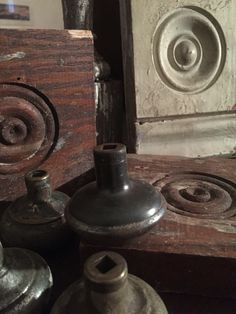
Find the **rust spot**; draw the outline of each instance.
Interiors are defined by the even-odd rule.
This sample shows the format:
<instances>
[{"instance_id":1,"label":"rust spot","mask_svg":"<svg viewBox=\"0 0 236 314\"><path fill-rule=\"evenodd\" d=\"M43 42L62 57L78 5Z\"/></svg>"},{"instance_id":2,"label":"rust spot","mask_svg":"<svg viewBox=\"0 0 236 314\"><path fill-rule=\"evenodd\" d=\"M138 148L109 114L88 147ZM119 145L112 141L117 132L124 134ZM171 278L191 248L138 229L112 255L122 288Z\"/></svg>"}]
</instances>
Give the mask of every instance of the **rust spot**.
<instances>
[{"instance_id":1,"label":"rust spot","mask_svg":"<svg viewBox=\"0 0 236 314\"><path fill-rule=\"evenodd\" d=\"M236 104L234 104L232 108L232 110L236 110Z\"/></svg>"}]
</instances>

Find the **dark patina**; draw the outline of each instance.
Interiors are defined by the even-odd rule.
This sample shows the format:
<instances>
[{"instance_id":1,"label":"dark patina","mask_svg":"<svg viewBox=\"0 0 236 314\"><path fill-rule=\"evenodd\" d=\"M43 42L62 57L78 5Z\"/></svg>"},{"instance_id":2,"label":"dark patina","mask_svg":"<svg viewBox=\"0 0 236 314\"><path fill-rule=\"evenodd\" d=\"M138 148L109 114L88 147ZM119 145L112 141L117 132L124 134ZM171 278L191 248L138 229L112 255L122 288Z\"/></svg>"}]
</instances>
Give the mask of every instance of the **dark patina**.
<instances>
[{"instance_id":1,"label":"dark patina","mask_svg":"<svg viewBox=\"0 0 236 314\"><path fill-rule=\"evenodd\" d=\"M65 222L64 215L64 210L69 198L68 196L61 192L56 191L52 193L48 173L42 170L35 170L27 174L25 178L28 193L11 204L9 208L4 213L0 223L1 237L5 246L18 247L30 249L41 252L51 251L63 246L67 242L70 235L70 232Z\"/></svg>"},{"instance_id":2,"label":"dark patina","mask_svg":"<svg viewBox=\"0 0 236 314\"><path fill-rule=\"evenodd\" d=\"M91 256L86 262L84 268L84 274L83 279L72 284L61 296L53 307L51 314L80 314L97 314L101 313L106 314L168 314L163 302L154 290L147 283L135 276L128 274L127 264L123 257L116 253L110 252L101 252Z\"/></svg>"},{"instance_id":3,"label":"dark patina","mask_svg":"<svg viewBox=\"0 0 236 314\"><path fill-rule=\"evenodd\" d=\"M105 240L111 242L122 241L143 233L157 223L164 214L166 207L166 203L162 195L152 186L145 182L129 179L127 169L126 147L121 144L104 144L94 148L94 156L97 182L92 182L81 189L77 192L69 203L66 212L66 218L69 224L76 233L80 234L83 239L90 240L97 242Z\"/></svg>"},{"instance_id":4,"label":"dark patina","mask_svg":"<svg viewBox=\"0 0 236 314\"><path fill-rule=\"evenodd\" d=\"M52 278L50 270L45 261L40 256L35 253L25 250L13 248L7 249L3 249L0 242L0 314L30 314L34 313L41 314L45 314L48 301L49 301L50 291L52 284Z\"/></svg>"}]
</instances>

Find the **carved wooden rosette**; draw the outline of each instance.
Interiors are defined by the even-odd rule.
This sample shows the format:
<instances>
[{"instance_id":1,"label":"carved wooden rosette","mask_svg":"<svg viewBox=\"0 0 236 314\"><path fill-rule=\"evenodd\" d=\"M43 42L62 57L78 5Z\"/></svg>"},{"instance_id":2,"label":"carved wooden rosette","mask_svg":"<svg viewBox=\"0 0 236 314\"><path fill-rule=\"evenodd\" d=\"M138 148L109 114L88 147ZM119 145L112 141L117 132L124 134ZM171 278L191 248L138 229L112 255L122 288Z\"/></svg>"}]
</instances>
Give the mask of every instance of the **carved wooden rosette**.
<instances>
[{"instance_id":1,"label":"carved wooden rosette","mask_svg":"<svg viewBox=\"0 0 236 314\"><path fill-rule=\"evenodd\" d=\"M192 157L201 157L228 154L233 154L235 150L236 118L235 108L236 98L234 93L236 80L235 61L235 30L234 32L236 2L225 0L210 0L178 1L174 0L164 1L149 0L149 5L145 5L142 0L120 0L125 86L129 143L130 151L140 154L166 155Z\"/></svg>"},{"instance_id":2,"label":"carved wooden rosette","mask_svg":"<svg viewBox=\"0 0 236 314\"><path fill-rule=\"evenodd\" d=\"M53 114L49 106L44 100L43 98L28 88L19 85L1 84L0 87L0 100L1 104L0 111L0 174L12 174L26 171L39 165L48 157L55 141L55 123Z\"/></svg>"},{"instance_id":3,"label":"carved wooden rosette","mask_svg":"<svg viewBox=\"0 0 236 314\"><path fill-rule=\"evenodd\" d=\"M168 205L168 209L181 215L199 218L212 219L228 219L236 215L236 184L223 178L204 173L196 173L184 173L168 175L163 179L154 183L154 186L161 190L167 201Z\"/></svg>"},{"instance_id":4,"label":"carved wooden rosette","mask_svg":"<svg viewBox=\"0 0 236 314\"><path fill-rule=\"evenodd\" d=\"M94 55L93 38L90 31L62 30L0 30L1 53L0 60L0 191L0 201L6 201L13 200L25 193L24 178L25 173L39 167L50 174L53 189L66 184L81 174L91 169L92 165L92 150L95 145L96 135L94 95Z\"/></svg>"},{"instance_id":5,"label":"carved wooden rosette","mask_svg":"<svg viewBox=\"0 0 236 314\"><path fill-rule=\"evenodd\" d=\"M153 51L152 56L157 73L164 84L170 88L183 93L190 93L195 94L203 91L215 83L221 73L225 63L226 47L224 34L217 20L208 12L198 7L182 7L174 10L163 16L157 25L153 38Z\"/></svg>"}]
</instances>

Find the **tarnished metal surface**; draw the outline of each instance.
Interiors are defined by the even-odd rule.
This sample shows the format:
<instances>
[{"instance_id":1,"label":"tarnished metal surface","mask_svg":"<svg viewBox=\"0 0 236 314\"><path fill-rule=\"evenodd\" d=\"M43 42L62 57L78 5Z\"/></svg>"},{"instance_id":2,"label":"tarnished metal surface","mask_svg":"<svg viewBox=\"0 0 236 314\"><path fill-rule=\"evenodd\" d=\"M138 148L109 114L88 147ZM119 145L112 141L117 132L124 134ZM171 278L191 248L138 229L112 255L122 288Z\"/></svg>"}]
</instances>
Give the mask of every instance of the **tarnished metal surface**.
<instances>
[{"instance_id":1,"label":"tarnished metal surface","mask_svg":"<svg viewBox=\"0 0 236 314\"><path fill-rule=\"evenodd\" d=\"M7 246L13 246L27 248L41 252L44 251L53 250L65 244L68 239L70 232L65 223L64 214L64 210L69 198L68 196L63 193L56 191L52 193L48 173L42 170L35 170L27 174L25 178L28 194L15 201L3 214L0 224L0 233L4 243Z\"/></svg>"},{"instance_id":2,"label":"tarnished metal surface","mask_svg":"<svg viewBox=\"0 0 236 314\"><path fill-rule=\"evenodd\" d=\"M49 300L50 292L52 285L52 276L49 268L43 259L35 253L26 250L18 249L3 249L0 242L0 313L3 314L46 314L46 307Z\"/></svg>"},{"instance_id":3,"label":"tarnished metal surface","mask_svg":"<svg viewBox=\"0 0 236 314\"><path fill-rule=\"evenodd\" d=\"M42 162L49 152L54 142L55 130L55 123L53 114L44 99L29 89L22 86L2 84L0 86L0 151L0 174L6 174L19 173L37 166Z\"/></svg>"},{"instance_id":4,"label":"tarnished metal surface","mask_svg":"<svg viewBox=\"0 0 236 314\"><path fill-rule=\"evenodd\" d=\"M168 314L163 302L154 290L142 280L132 275L128 274L127 264L123 257L116 253L110 252L100 252L90 257L85 264L84 269L84 278L71 285L61 296L53 307L51 314L79 314L90 314L127 314Z\"/></svg>"},{"instance_id":5,"label":"tarnished metal surface","mask_svg":"<svg viewBox=\"0 0 236 314\"><path fill-rule=\"evenodd\" d=\"M224 219L232 217L236 214L236 187L234 183L220 177L214 176L204 173L180 173L166 176L163 180L158 181L153 185L160 189L167 201L169 209L180 214L200 218Z\"/></svg>"},{"instance_id":6,"label":"tarnished metal surface","mask_svg":"<svg viewBox=\"0 0 236 314\"><path fill-rule=\"evenodd\" d=\"M165 212L166 203L162 195L158 192L149 184L141 181L129 179L127 171L126 148L123 144L104 144L94 148L94 156L97 182L92 182L81 189L77 192L69 203L65 213L68 224L73 228L75 232L81 235L81 237L94 242L106 241L111 242L122 241L135 236L144 232L158 222Z\"/></svg>"},{"instance_id":7,"label":"tarnished metal surface","mask_svg":"<svg viewBox=\"0 0 236 314\"><path fill-rule=\"evenodd\" d=\"M94 66L94 71L95 81L100 82L98 81L108 80L111 74L111 70L110 66L99 53L95 49L95 53L94 55L95 59Z\"/></svg>"}]
</instances>

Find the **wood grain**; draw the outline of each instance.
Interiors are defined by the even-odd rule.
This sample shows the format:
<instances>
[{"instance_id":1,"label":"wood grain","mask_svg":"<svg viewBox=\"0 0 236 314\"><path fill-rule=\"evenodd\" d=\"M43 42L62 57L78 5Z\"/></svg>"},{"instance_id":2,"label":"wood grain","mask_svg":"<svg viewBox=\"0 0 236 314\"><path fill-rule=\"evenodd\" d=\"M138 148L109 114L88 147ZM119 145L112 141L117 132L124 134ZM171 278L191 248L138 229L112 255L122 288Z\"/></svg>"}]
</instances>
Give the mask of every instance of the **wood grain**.
<instances>
[{"instance_id":1,"label":"wood grain","mask_svg":"<svg viewBox=\"0 0 236 314\"><path fill-rule=\"evenodd\" d=\"M196 218L178 214L169 209L163 219L149 233L138 238L134 239L122 246L110 247L100 247L95 245L81 244L82 257L86 257L95 251L105 249L118 251L126 257L129 264L130 272L142 277L159 291L174 292L223 297L236 297L236 274L235 270L236 264L236 222L235 217L224 219L208 219ZM130 176L141 179L153 184L174 173L204 173L230 180L235 187L236 179L236 160L223 158L191 159L180 157L137 155L130 155L128 160Z\"/></svg>"},{"instance_id":2,"label":"wood grain","mask_svg":"<svg viewBox=\"0 0 236 314\"><path fill-rule=\"evenodd\" d=\"M1 53L0 58L0 83L15 84L23 88L29 89L44 99L52 111L56 126L53 149L46 160L40 161L37 167L43 168L49 172L54 188L59 187L92 168L92 150L95 144L95 116L94 93L93 60L93 38L91 32L87 31L31 30L0 30ZM24 193L23 172L12 175L0 175L0 201L12 200Z\"/></svg>"}]
</instances>

